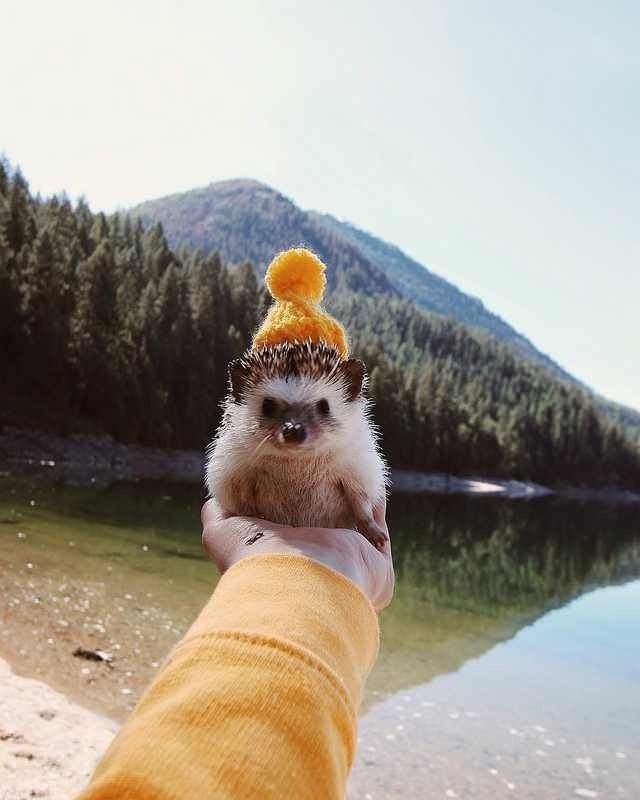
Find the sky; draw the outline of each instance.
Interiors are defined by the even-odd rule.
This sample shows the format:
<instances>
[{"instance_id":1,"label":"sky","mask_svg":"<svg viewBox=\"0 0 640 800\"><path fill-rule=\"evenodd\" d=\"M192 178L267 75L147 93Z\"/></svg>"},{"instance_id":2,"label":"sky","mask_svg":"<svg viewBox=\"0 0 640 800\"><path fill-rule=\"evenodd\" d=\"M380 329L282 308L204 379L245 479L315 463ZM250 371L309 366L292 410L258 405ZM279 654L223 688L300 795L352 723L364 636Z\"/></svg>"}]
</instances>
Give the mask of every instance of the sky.
<instances>
[{"instance_id":1,"label":"sky","mask_svg":"<svg viewBox=\"0 0 640 800\"><path fill-rule=\"evenodd\" d=\"M3 0L0 57L0 152L21 167L34 191L85 196L94 210L109 210L231 177L253 177L272 185L304 208L330 212L389 241L485 303L581 380L612 399L640 408L640 47L640 3L621 0L605 3L592 0L470 0L273 2L160 2Z\"/></svg>"}]
</instances>

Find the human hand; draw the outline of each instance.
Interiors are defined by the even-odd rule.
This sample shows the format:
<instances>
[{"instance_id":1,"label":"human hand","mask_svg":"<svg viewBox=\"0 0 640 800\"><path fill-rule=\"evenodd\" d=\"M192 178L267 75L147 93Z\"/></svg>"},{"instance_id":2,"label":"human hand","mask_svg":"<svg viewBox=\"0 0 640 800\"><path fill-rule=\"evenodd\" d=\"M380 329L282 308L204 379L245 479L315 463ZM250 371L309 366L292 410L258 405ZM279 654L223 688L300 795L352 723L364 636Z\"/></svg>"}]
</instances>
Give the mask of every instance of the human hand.
<instances>
[{"instance_id":1,"label":"human hand","mask_svg":"<svg viewBox=\"0 0 640 800\"><path fill-rule=\"evenodd\" d=\"M202 507L203 541L204 548L222 573L243 558L260 554L300 554L319 562L348 578L366 595L376 610L380 611L388 605L393 595L394 575L390 542L385 518L386 500L382 501L374 510L374 518L387 535L387 539L379 550L356 531L344 529L290 527L255 518L228 516L215 500L211 499Z\"/></svg>"}]
</instances>

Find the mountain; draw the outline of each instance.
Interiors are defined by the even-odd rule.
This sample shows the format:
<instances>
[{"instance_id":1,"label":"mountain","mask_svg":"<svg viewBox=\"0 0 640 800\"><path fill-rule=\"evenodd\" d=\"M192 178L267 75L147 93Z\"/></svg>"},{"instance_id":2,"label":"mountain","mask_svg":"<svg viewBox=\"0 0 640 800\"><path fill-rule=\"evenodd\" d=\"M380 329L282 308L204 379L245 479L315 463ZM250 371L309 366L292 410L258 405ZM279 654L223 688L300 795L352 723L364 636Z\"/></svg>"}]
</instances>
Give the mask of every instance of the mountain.
<instances>
[{"instance_id":1,"label":"mountain","mask_svg":"<svg viewBox=\"0 0 640 800\"><path fill-rule=\"evenodd\" d=\"M255 180L238 179L212 183L204 187L145 202L132 209L132 214L140 217L145 224L160 223L171 246L177 248L183 245L196 248L206 254L216 249L225 263L251 262L262 276L274 253L285 248L304 245L315 251L327 264L329 288L349 289L371 295L384 295L407 299L424 309L453 319L469 327L488 333L528 360L544 368L553 375L580 387L586 387L503 319L486 308L482 301L463 292L451 283L408 256L399 248L328 214L302 210L277 190ZM640 412L599 397L594 397L596 405L609 417L632 431L634 438L640 439Z\"/></svg>"},{"instance_id":2,"label":"mountain","mask_svg":"<svg viewBox=\"0 0 640 800\"><path fill-rule=\"evenodd\" d=\"M205 254L216 248L225 262L236 263L250 261L262 273L277 250L303 244L313 250L327 263L330 289L340 285L357 291L403 297L426 309L487 332L509 345L527 358L545 366L561 378L570 379L569 374L501 318L488 310L480 300L467 294L406 255L399 248L330 215L304 211L279 192L255 180L231 180L211 184L205 187L143 203L132 210L147 223L160 222L170 244L175 247L185 244L199 249Z\"/></svg>"},{"instance_id":3,"label":"mountain","mask_svg":"<svg viewBox=\"0 0 640 800\"><path fill-rule=\"evenodd\" d=\"M182 245L197 248L205 254L217 249L224 263L236 264L249 261L263 274L276 251L303 244L318 253L327 263L329 285L374 294L399 295L384 271L368 259L355 244L351 244L313 216L301 210L285 197L269 187L253 180L231 180L160 199L146 202L131 211L147 224L160 222L171 246L176 248Z\"/></svg>"}]
</instances>

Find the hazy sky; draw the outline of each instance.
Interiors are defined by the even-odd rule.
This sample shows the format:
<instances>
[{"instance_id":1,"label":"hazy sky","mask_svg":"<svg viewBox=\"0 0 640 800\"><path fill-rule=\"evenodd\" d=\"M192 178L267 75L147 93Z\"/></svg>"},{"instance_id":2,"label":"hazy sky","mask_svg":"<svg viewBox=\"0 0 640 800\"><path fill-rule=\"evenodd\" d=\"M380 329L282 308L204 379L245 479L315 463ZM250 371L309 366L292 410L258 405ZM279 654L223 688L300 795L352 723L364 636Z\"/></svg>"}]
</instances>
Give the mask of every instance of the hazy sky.
<instances>
[{"instance_id":1,"label":"hazy sky","mask_svg":"<svg viewBox=\"0 0 640 800\"><path fill-rule=\"evenodd\" d=\"M640 407L640 6L637 2L454 0L411 2L170 2L40 2L3 0L0 27L0 151L22 167L34 190L86 195L93 208L107 210L229 177L254 177L268 182L304 207L331 212L393 242L443 276L477 296L577 376L610 397Z\"/></svg>"}]
</instances>

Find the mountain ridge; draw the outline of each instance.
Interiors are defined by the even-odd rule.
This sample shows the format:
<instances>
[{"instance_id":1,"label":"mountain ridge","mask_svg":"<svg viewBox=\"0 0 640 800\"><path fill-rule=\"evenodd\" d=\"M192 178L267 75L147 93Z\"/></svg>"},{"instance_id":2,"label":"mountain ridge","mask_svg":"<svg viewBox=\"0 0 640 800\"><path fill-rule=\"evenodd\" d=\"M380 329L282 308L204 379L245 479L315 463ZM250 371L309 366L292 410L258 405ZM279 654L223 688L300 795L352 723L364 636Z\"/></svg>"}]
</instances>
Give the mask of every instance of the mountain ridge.
<instances>
[{"instance_id":1,"label":"mountain ridge","mask_svg":"<svg viewBox=\"0 0 640 800\"><path fill-rule=\"evenodd\" d=\"M327 224L338 229L344 235L357 241L374 264L379 265L379 259L387 259L387 270L392 272L391 282L401 294L427 310L446 316L450 316L472 327L478 328L513 346L525 356L552 369L558 376L576 383L581 383L547 354L539 350L526 336L489 309L480 298L465 292L454 284L406 254L400 247L360 228L350 221L340 220L330 214L310 211L311 215L319 217ZM466 311L465 317L453 313L442 294L447 294L450 299L455 298ZM427 281L432 292L425 292ZM423 286L416 285L422 280ZM474 315L480 318L474 321Z\"/></svg>"},{"instance_id":2,"label":"mountain ridge","mask_svg":"<svg viewBox=\"0 0 640 800\"><path fill-rule=\"evenodd\" d=\"M360 254L355 246L345 242L337 258L327 258L333 249L332 232L319 225L284 195L268 186L252 179L230 179L196 189L145 202L130 210L148 224L160 221L170 246L175 248L185 245L200 250L204 255L216 249L225 263L237 264L249 261L262 276L274 253L292 246L307 246L326 259L328 283L331 289L340 287L377 293L395 295L395 291L385 273ZM277 230L271 223L274 218L278 220ZM189 200L186 206L183 201L186 196Z\"/></svg>"},{"instance_id":3,"label":"mountain ridge","mask_svg":"<svg viewBox=\"0 0 640 800\"><path fill-rule=\"evenodd\" d=\"M290 247L304 245L315 251L327 264L329 290L345 289L408 299L419 307L487 333L510 347L520 356L545 368L553 375L589 392L603 411L626 426L635 429L640 440L640 411L599 396L546 353L539 350L528 338L500 316L494 313L478 298L464 292L452 283L409 256L398 246L324 212L303 210L285 195L267 184L251 178L236 178L207 184L202 187L143 202L130 210L146 224L160 222L168 241L174 248L185 245L201 250L204 254L216 249L226 263L251 262L261 277L275 252Z\"/></svg>"},{"instance_id":4,"label":"mountain ridge","mask_svg":"<svg viewBox=\"0 0 640 800\"><path fill-rule=\"evenodd\" d=\"M481 329L510 344L524 356L544 365L563 378L579 382L549 356L538 350L529 339L487 308L479 298L467 294L452 283L410 257L399 247L330 214L300 209L288 196L264 183L248 177L209 183L203 187L144 202L133 209L148 223L160 221L170 244L175 247L185 244L206 251L217 249L224 261L231 262L251 261L261 275L276 251L298 245L307 245L327 261L330 288L335 288L335 261L324 251L348 248L348 256L368 270L374 279L373 293L397 294L428 310ZM264 230L264 222L275 215L284 220L285 226L281 234ZM175 217L167 213L170 205L183 210ZM347 278L344 282L349 288L361 289L360 285L351 285ZM238 206L230 215L230 203ZM333 233L334 241L328 241Z\"/></svg>"}]
</instances>

